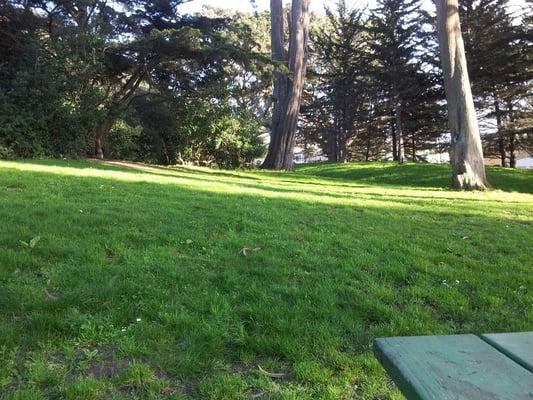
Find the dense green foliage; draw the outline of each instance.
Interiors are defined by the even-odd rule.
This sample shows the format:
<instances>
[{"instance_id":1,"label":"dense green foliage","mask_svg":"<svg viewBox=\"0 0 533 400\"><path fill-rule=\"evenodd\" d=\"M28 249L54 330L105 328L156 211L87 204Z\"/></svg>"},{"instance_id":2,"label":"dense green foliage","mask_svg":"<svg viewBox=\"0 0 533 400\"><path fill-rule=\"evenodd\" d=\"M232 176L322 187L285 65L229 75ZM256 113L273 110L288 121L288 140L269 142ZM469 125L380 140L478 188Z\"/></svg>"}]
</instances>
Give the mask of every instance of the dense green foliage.
<instances>
[{"instance_id":1,"label":"dense green foliage","mask_svg":"<svg viewBox=\"0 0 533 400\"><path fill-rule=\"evenodd\" d=\"M485 153L499 157L502 166L515 166L517 151L533 152L533 107L531 101L531 78L533 71L533 44L530 33L532 28L531 19L533 15L530 8L528 13L522 15L508 7L508 2L504 0L465 0L460 3L463 20L463 29L465 40L465 45L473 91L477 98L478 109L491 119L487 128L489 132L485 137Z\"/></svg>"},{"instance_id":2,"label":"dense green foliage","mask_svg":"<svg viewBox=\"0 0 533 400\"><path fill-rule=\"evenodd\" d=\"M95 163L45 161L41 162L0 162L0 265L0 390L3 399L247 399L260 394L265 399L400 399L370 351L372 339L381 336L532 330L533 317L532 237L533 233L533 172L489 167L489 178L497 190L484 193L453 192L447 189L450 170L442 165L379 163L306 165L291 173L221 171L204 168L122 167ZM261 370L283 375L270 377Z\"/></svg>"},{"instance_id":3,"label":"dense green foliage","mask_svg":"<svg viewBox=\"0 0 533 400\"><path fill-rule=\"evenodd\" d=\"M109 5L103 0L81 1L11 1L2 3L0 22L0 94L0 146L3 156L31 157L48 156L83 156L92 155L168 163L200 157L203 163L215 162L222 166L236 166L248 163L263 153L263 144L258 140L260 119L239 102L242 97L254 92L268 74L264 57L253 41L250 28L241 22L225 18L177 15L176 7L182 0L156 2L121 0ZM233 83L254 76L252 84L237 89Z\"/></svg>"},{"instance_id":4,"label":"dense green foliage","mask_svg":"<svg viewBox=\"0 0 533 400\"><path fill-rule=\"evenodd\" d=\"M88 399L199 399L204 400L287 399L401 399L370 351L373 339L380 336L468 333L531 330L533 322L533 172L490 167L487 175L494 190L478 193L449 191L450 166L421 163L448 148L444 101L432 14L424 11L420 0L378 0L372 10L350 9L343 0L311 19L306 83L297 141L309 154L317 152L338 163L306 164L287 174L247 169L263 157L273 109L272 75L287 73L286 64L270 62L269 13L245 14L211 7L194 16L178 13L183 0L5 0L0 2L0 345L0 400ZM500 156L502 166L515 166L517 152L533 150L531 91L531 11L526 9L510 13L507 0L466 0L460 3L467 55L487 154ZM342 163L351 160L387 160L415 162ZM83 160L88 156L122 161Z\"/></svg>"},{"instance_id":5,"label":"dense green foliage","mask_svg":"<svg viewBox=\"0 0 533 400\"><path fill-rule=\"evenodd\" d=\"M418 0L379 0L371 10L350 9L346 1L340 0L326 12L326 17L316 22L311 36L310 69L307 96L304 104L300 144L309 151L316 145L331 161L355 160L408 159L415 161L425 160L437 153L445 153L449 144L447 133L444 96L434 18ZM521 10L510 8L508 0L470 0L460 2L469 69L472 78L486 154L490 156L503 154L504 165L515 159L518 151L533 152L533 134L531 120L531 74L532 42L527 33L531 28L531 9L526 6Z\"/></svg>"},{"instance_id":6,"label":"dense green foliage","mask_svg":"<svg viewBox=\"0 0 533 400\"><path fill-rule=\"evenodd\" d=\"M90 156L171 164L188 163L226 167L249 165L265 154L264 137L269 130L273 105L270 54L270 18L268 12L249 14L207 7L201 16L179 15L180 0L117 0L110 4L104 0L47 1L35 0L7 0L0 4L0 158ZM371 10L351 9L341 0L322 13L312 15L308 60L308 77L303 101L298 142L309 153L320 153L335 161L354 160L409 159L417 162L447 151L448 141L444 102L433 17L417 1L379 0ZM533 150L531 103L531 8L509 8L507 0L470 0L461 2L461 15L470 73L477 102L486 154L500 157L503 165L514 166L518 152Z\"/></svg>"}]
</instances>

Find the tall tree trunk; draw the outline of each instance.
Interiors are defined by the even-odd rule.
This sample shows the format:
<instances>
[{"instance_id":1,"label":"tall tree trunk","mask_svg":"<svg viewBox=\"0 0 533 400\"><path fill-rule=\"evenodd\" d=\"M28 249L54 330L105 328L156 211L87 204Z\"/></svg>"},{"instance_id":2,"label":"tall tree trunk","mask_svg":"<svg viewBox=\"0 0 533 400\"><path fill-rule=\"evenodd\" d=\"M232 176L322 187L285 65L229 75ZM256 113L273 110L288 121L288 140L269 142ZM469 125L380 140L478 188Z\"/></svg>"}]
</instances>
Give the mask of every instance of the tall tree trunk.
<instances>
[{"instance_id":1,"label":"tall tree trunk","mask_svg":"<svg viewBox=\"0 0 533 400\"><path fill-rule=\"evenodd\" d=\"M413 134L411 138L412 150L412 161L415 162L416 162L416 144L415 135Z\"/></svg>"},{"instance_id":2,"label":"tall tree trunk","mask_svg":"<svg viewBox=\"0 0 533 400\"><path fill-rule=\"evenodd\" d=\"M401 100L398 99L395 108L395 121L396 127L397 147L398 163L405 163L405 150L404 145L403 132L401 112Z\"/></svg>"},{"instance_id":3,"label":"tall tree trunk","mask_svg":"<svg viewBox=\"0 0 533 400\"><path fill-rule=\"evenodd\" d=\"M342 163L345 163L347 160L347 144L345 139L343 138L339 145L339 156L338 161Z\"/></svg>"},{"instance_id":4,"label":"tall tree trunk","mask_svg":"<svg viewBox=\"0 0 533 400\"><path fill-rule=\"evenodd\" d=\"M512 131L509 135L509 166L512 168L516 168L516 134Z\"/></svg>"},{"instance_id":5,"label":"tall tree trunk","mask_svg":"<svg viewBox=\"0 0 533 400\"><path fill-rule=\"evenodd\" d=\"M105 139L116 121L116 117L112 116L107 116L104 120L99 123L94 129L92 135L94 139L94 154L96 158L100 159L104 159L105 154L104 149L104 145Z\"/></svg>"},{"instance_id":6,"label":"tall tree trunk","mask_svg":"<svg viewBox=\"0 0 533 400\"><path fill-rule=\"evenodd\" d=\"M293 151L295 143L296 131L306 70L306 47L308 39L309 11L310 0L292 0L288 61L286 56L283 26L283 7L282 0L271 0L270 4L271 10L271 29L272 57L274 61L283 62L288 62L289 74L277 72L274 81L274 93L275 103L274 107L271 140L268 153L262 167L268 169L282 169L291 170L293 166Z\"/></svg>"},{"instance_id":7,"label":"tall tree trunk","mask_svg":"<svg viewBox=\"0 0 533 400\"><path fill-rule=\"evenodd\" d=\"M515 132L511 131L509 134L509 166L512 168L516 168L516 136ZM513 110L513 106L511 102L509 101L507 105L509 116L509 121L511 124L514 120Z\"/></svg>"},{"instance_id":8,"label":"tall tree trunk","mask_svg":"<svg viewBox=\"0 0 533 400\"><path fill-rule=\"evenodd\" d=\"M441 58L448 108L448 117L451 136L451 143L450 156L453 174L453 187L458 189L475 190L485 190L488 186L485 171L482 147L471 90L468 74L464 48L459 19L458 0L435 0L437 12L437 23Z\"/></svg>"},{"instance_id":9,"label":"tall tree trunk","mask_svg":"<svg viewBox=\"0 0 533 400\"><path fill-rule=\"evenodd\" d=\"M398 92L396 84L394 86L394 119L396 123L396 139L398 147L397 146L398 158L398 162L401 164L405 162L405 147L403 137L402 111L402 101Z\"/></svg>"},{"instance_id":10,"label":"tall tree trunk","mask_svg":"<svg viewBox=\"0 0 533 400\"><path fill-rule=\"evenodd\" d=\"M328 161L332 162L336 162L337 161L336 156L337 158L336 143L336 130L334 129L329 129L327 139L327 151Z\"/></svg>"},{"instance_id":11,"label":"tall tree trunk","mask_svg":"<svg viewBox=\"0 0 533 400\"><path fill-rule=\"evenodd\" d=\"M398 161L398 154L397 137L396 133L395 122L391 120L390 126L391 130L392 140L392 149L393 161Z\"/></svg>"},{"instance_id":12,"label":"tall tree trunk","mask_svg":"<svg viewBox=\"0 0 533 400\"><path fill-rule=\"evenodd\" d=\"M274 73L274 83L273 94L274 102L272 118L272 123L269 147L266 159L263 164L263 168L274 168L277 160L280 157L282 142L279 136L279 126L281 122L283 111L283 107L286 100L287 88L289 83L287 75L277 69ZM282 0L270 0L271 22L271 38L272 60L281 64L287 64L287 55L285 49L284 29L285 23Z\"/></svg>"},{"instance_id":13,"label":"tall tree trunk","mask_svg":"<svg viewBox=\"0 0 533 400\"><path fill-rule=\"evenodd\" d=\"M505 141L504 136L502 130L502 123L501 110L500 110L498 97L494 94L493 96L494 100L494 104L496 120L497 124L498 146L499 151L500 155L501 165L503 167L507 167L507 158L505 146Z\"/></svg>"}]
</instances>

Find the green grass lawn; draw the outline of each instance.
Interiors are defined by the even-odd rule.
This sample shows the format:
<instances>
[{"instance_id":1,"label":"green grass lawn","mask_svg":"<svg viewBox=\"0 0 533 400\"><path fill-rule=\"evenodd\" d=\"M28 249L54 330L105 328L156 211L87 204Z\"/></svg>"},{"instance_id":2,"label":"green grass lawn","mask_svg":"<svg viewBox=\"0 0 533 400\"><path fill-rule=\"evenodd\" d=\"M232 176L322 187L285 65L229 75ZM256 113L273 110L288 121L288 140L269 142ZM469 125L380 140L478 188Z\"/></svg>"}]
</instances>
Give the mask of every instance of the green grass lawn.
<instances>
[{"instance_id":1,"label":"green grass lawn","mask_svg":"<svg viewBox=\"0 0 533 400\"><path fill-rule=\"evenodd\" d=\"M0 162L0 399L401 399L372 354L372 339L381 336L495 332L533 330L533 171L488 170L494 190L484 193L455 192L446 188L450 174L448 166L376 164L327 164L304 166L293 173L222 171L197 168L133 168L76 161Z\"/></svg>"}]
</instances>

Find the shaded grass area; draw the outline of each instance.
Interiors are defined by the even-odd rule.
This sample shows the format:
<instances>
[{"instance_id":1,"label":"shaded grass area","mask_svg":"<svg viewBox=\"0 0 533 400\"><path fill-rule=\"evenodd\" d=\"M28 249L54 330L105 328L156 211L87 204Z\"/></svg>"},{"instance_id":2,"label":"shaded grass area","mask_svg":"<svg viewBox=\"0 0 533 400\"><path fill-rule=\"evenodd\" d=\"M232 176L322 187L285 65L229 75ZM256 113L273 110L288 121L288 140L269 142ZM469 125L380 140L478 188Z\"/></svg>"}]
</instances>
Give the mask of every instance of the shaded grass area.
<instances>
[{"instance_id":1,"label":"shaded grass area","mask_svg":"<svg viewBox=\"0 0 533 400\"><path fill-rule=\"evenodd\" d=\"M417 163L408 163L401 165L397 163L371 163L337 164L326 163L305 165L299 168L298 172L308 175L349 180L351 181L372 184L430 188L440 188L447 189L451 183L451 170L448 164L432 165ZM507 191L527 193L533 194L532 170L515 170L507 168L487 167L487 174L488 179L493 189Z\"/></svg>"},{"instance_id":2,"label":"shaded grass area","mask_svg":"<svg viewBox=\"0 0 533 400\"><path fill-rule=\"evenodd\" d=\"M533 330L533 201L531 172L492 169L489 174L497 192L467 193L444 190L449 172L446 167L430 165L359 164L302 166L294 174L257 171L216 171L200 168L154 168L108 165L78 161L0 162L0 392L5 399L252 399L401 399L372 355L371 340L378 336Z\"/></svg>"}]
</instances>

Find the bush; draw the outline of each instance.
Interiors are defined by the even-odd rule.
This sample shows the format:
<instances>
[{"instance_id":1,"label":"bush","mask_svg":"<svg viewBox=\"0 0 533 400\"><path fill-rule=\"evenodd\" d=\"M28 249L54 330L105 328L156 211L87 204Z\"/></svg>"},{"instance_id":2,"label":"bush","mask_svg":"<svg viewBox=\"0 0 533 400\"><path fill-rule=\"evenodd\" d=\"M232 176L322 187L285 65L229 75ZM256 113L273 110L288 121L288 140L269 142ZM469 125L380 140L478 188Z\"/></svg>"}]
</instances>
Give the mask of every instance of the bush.
<instances>
[{"instance_id":1,"label":"bush","mask_svg":"<svg viewBox=\"0 0 533 400\"><path fill-rule=\"evenodd\" d=\"M143 132L142 126L130 124L123 119L117 121L111 131L107 143L107 155L109 158L135 161L149 161L144 159L143 160L141 146L141 136Z\"/></svg>"},{"instance_id":2,"label":"bush","mask_svg":"<svg viewBox=\"0 0 533 400\"><path fill-rule=\"evenodd\" d=\"M0 145L0 159L9 160L7 159L12 159L16 158L14 152L9 148L1 144Z\"/></svg>"}]
</instances>

